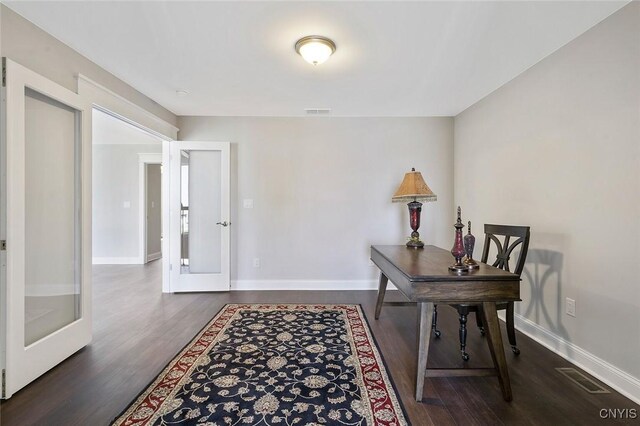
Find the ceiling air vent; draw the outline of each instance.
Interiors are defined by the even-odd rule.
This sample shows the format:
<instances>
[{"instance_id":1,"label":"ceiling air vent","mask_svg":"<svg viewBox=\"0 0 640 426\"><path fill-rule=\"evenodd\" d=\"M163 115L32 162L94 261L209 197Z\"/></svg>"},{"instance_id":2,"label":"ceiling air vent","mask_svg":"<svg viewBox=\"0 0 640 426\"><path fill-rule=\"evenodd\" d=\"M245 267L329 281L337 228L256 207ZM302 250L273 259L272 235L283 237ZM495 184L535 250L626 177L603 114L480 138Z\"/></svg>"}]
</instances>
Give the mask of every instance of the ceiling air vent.
<instances>
[{"instance_id":1,"label":"ceiling air vent","mask_svg":"<svg viewBox=\"0 0 640 426\"><path fill-rule=\"evenodd\" d=\"M304 111L305 111L307 115L326 115L331 113L331 109L329 108L305 108Z\"/></svg>"}]
</instances>

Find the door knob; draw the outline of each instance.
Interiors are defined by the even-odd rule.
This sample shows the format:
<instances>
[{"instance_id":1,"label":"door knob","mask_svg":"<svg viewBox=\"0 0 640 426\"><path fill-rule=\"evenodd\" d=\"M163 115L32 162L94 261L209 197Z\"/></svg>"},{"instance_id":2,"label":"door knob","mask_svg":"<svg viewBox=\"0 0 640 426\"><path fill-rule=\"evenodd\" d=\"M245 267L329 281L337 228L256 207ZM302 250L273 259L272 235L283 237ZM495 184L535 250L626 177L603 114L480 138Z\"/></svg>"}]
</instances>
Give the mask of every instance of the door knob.
<instances>
[{"instance_id":1,"label":"door knob","mask_svg":"<svg viewBox=\"0 0 640 426\"><path fill-rule=\"evenodd\" d=\"M232 222L228 222L224 221L223 222L219 222L215 223L218 225L222 225L220 226L226 227L232 224L230 223Z\"/></svg>"}]
</instances>

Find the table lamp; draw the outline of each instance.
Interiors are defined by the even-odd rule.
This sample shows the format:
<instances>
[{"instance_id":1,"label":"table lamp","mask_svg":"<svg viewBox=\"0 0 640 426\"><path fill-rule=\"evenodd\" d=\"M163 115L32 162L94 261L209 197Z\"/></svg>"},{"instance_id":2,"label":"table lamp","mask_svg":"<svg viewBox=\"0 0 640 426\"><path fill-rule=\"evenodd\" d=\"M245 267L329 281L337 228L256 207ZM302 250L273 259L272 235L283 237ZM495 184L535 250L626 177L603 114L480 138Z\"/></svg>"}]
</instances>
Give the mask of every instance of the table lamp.
<instances>
[{"instance_id":1,"label":"table lamp","mask_svg":"<svg viewBox=\"0 0 640 426\"><path fill-rule=\"evenodd\" d=\"M437 197L428 186L424 180L420 172L415 171L413 167L410 172L406 173L402 182L392 198L392 202L400 202L409 201L408 205L410 217L410 225L412 229L411 238L406 244L407 247L416 248L424 248L424 243L420 240L418 231L420 224L420 216L422 204L420 201L436 201Z\"/></svg>"}]
</instances>

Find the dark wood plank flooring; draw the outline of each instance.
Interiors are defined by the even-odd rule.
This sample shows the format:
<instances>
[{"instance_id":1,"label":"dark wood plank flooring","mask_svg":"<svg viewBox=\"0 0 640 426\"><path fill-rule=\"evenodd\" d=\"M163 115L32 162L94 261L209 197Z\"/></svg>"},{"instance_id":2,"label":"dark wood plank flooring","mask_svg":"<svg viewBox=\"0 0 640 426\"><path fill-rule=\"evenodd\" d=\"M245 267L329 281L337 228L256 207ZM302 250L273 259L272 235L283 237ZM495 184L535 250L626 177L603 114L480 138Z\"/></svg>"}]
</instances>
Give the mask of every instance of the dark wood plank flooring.
<instances>
[{"instance_id":1,"label":"dark wood plank flooring","mask_svg":"<svg viewBox=\"0 0 640 426\"><path fill-rule=\"evenodd\" d=\"M379 321L373 320L376 293L372 291L284 291L172 294L161 294L160 261L145 265L94 266L94 338L91 344L0 405L0 422L3 426L39 424L44 425L106 425L127 406L179 351L212 317L225 303L245 302L358 303L362 305L410 419L413 425L484 424L549 425L600 424L599 410L613 408L635 408L640 416L640 407L614 391L609 394L589 394L555 371L555 367L567 367L572 365L519 332L517 337L522 354L516 358L505 345L514 398L510 403L504 402L496 377L431 378L426 380L424 401L420 404L413 400L414 389L416 309L412 307L384 307ZM441 306L438 326L443 332L442 338L431 340L429 367L460 367L464 365L458 350L458 325L455 310ZM486 344L471 319L468 339L469 367L490 366L492 361ZM389 292L387 300L402 300L396 292ZM625 421L606 420L607 424L621 424Z\"/></svg>"}]
</instances>

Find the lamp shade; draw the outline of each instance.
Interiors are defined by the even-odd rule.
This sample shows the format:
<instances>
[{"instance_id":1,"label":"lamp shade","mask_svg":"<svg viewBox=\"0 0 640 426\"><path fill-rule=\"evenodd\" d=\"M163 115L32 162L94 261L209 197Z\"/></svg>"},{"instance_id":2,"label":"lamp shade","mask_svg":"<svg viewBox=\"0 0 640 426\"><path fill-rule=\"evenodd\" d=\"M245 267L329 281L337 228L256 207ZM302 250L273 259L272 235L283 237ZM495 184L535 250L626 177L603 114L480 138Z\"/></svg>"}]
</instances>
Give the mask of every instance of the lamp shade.
<instances>
[{"instance_id":1,"label":"lamp shade","mask_svg":"<svg viewBox=\"0 0 640 426\"><path fill-rule=\"evenodd\" d=\"M402 182L392 198L392 202L421 201L437 201L437 196L433 193L424 180L421 173L412 168L410 172L406 173Z\"/></svg>"},{"instance_id":2,"label":"lamp shade","mask_svg":"<svg viewBox=\"0 0 640 426\"><path fill-rule=\"evenodd\" d=\"M336 44L331 40L322 36L306 36L296 42L295 49L306 61L314 65L322 64L324 62L336 51Z\"/></svg>"}]
</instances>

